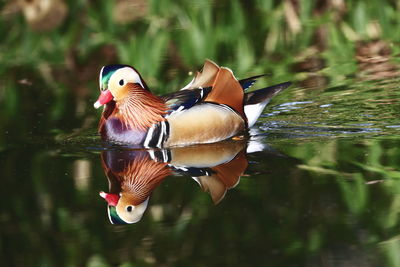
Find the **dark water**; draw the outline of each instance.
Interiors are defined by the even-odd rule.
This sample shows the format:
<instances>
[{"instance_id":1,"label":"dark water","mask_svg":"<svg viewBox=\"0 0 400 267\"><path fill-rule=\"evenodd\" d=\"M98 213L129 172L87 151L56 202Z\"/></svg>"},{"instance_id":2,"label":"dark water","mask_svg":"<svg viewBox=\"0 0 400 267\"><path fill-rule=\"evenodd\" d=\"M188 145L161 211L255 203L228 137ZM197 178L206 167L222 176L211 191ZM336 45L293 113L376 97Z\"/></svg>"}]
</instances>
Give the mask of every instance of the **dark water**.
<instances>
[{"instance_id":1,"label":"dark water","mask_svg":"<svg viewBox=\"0 0 400 267\"><path fill-rule=\"evenodd\" d=\"M148 265L211 266L400 266L400 152L399 79L367 81L354 78L344 83L332 83L322 87L306 87L296 84L275 98L251 133L251 141L238 141L177 151L140 151L104 146L95 134L97 115L68 118L66 124L55 125L59 128L43 135L45 108L20 111L19 124L5 121L4 125L12 126L4 134L0 157L2 206L0 214L2 266L144 266ZM98 195L100 191L117 194L122 182L135 175L142 178L158 176L157 181L150 181L144 199L149 198L148 203L140 220L134 224L112 225L109 220L107 202ZM78 129L86 119L89 126L82 132ZM160 173L150 175L145 171L154 170L161 166ZM111 189L105 171L109 176Z\"/></svg>"}]
</instances>

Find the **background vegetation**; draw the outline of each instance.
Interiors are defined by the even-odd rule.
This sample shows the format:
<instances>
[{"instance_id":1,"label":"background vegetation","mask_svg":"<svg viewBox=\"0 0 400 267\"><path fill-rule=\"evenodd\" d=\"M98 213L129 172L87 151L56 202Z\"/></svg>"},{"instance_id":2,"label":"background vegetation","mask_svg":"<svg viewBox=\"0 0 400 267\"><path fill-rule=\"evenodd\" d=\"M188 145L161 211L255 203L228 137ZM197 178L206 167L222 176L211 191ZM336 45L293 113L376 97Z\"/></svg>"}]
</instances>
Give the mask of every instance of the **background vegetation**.
<instances>
[{"instance_id":1,"label":"background vegetation","mask_svg":"<svg viewBox=\"0 0 400 267\"><path fill-rule=\"evenodd\" d=\"M222 65L231 67L240 78L250 74L271 73L270 82L286 80L305 80L313 73L323 73L333 82L340 83L357 70L356 58L383 56L399 53L400 29L400 4L394 0L376 1L353 0L304 1L288 0L283 1L263 0L240 1L180 0L176 1L168 0L162 1L148 0L91 1L85 0L72 1L58 0L49 1L41 0L23 0L1 2L0 31L2 38L0 45L0 74L3 78L0 86L1 122L7 120L4 116L14 118L21 114L20 108L41 105L40 110L45 110L46 118L60 127L66 123L58 123L72 114L78 116L87 112L87 103L97 97L97 75L102 65L110 63L121 63L135 65L156 92L174 91L190 78L187 74L200 68L205 58L210 58ZM26 100L25 94L31 96L41 103L32 103L33 99ZM324 80L313 80L312 85L317 85ZM341 68L330 68L339 64Z\"/></svg>"}]
</instances>

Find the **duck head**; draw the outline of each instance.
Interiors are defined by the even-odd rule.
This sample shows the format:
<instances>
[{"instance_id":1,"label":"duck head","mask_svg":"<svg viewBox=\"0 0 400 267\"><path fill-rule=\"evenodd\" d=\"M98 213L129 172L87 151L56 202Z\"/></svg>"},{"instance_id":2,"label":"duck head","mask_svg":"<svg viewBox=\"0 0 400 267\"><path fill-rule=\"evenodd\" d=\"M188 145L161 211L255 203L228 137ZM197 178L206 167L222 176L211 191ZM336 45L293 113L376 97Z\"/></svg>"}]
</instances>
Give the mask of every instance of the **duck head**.
<instances>
[{"instance_id":1,"label":"duck head","mask_svg":"<svg viewBox=\"0 0 400 267\"><path fill-rule=\"evenodd\" d=\"M107 65L101 69L99 77L100 95L98 99L94 104L95 109L105 105L99 127L99 131L102 135L103 139L108 139L120 141L121 138L106 136L104 128L108 119L116 118L119 122L117 125L123 125L125 130L132 130L138 132L145 133L153 123L165 120L164 116L167 109L165 102L160 97L153 95L137 70L129 65ZM115 127L112 123L110 127Z\"/></svg>"},{"instance_id":2,"label":"duck head","mask_svg":"<svg viewBox=\"0 0 400 267\"><path fill-rule=\"evenodd\" d=\"M114 224L131 224L140 221L144 213L147 208L149 197L148 197L143 201L141 203L137 203L137 199L132 199L132 194L120 193L119 195L110 193L100 192L100 196L106 200L108 204L108 214L110 222Z\"/></svg>"},{"instance_id":3,"label":"duck head","mask_svg":"<svg viewBox=\"0 0 400 267\"><path fill-rule=\"evenodd\" d=\"M112 101L120 102L128 98L129 95L132 88L135 88L144 90L149 91L148 87L141 77L139 73L132 67L128 65L106 65L101 69L99 77L99 81L100 95L98 99L94 104L95 109Z\"/></svg>"}]
</instances>

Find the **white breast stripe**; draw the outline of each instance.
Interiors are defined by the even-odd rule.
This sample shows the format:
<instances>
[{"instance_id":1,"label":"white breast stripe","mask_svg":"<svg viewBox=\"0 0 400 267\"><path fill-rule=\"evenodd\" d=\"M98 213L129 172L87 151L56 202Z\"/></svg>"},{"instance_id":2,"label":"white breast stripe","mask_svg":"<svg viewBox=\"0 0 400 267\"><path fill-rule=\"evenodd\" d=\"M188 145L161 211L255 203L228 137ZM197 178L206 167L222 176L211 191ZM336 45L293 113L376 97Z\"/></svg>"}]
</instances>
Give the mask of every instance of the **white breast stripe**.
<instances>
[{"instance_id":1,"label":"white breast stripe","mask_svg":"<svg viewBox=\"0 0 400 267\"><path fill-rule=\"evenodd\" d=\"M163 159L164 164L165 163L169 161L168 152L167 150L163 149L162 151Z\"/></svg>"},{"instance_id":2,"label":"white breast stripe","mask_svg":"<svg viewBox=\"0 0 400 267\"><path fill-rule=\"evenodd\" d=\"M166 128L165 121L163 121L159 124L161 124L161 129L158 141L157 143L157 147L161 147L161 142L162 144L163 137L166 133Z\"/></svg>"},{"instance_id":3,"label":"white breast stripe","mask_svg":"<svg viewBox=\"0 0 400 267\"><path fill-rule=\"evenodd\" d=\"M152 148L151 150L147 150L150 156L150 157L153 161L157 161L156 157L155 156L154 151Z\"/></svg>"},{"instance_id":4,"label":"white breast stripe","mask_svg":"<svg viewBox=\"0 0 400 267\"><path fill-rule=\"evenodd\" d=\"M162 123L163 128L162 126L162 129L163 137L167 135L167 130L166 123L164 120Z\"/></svg>"},{"instance_id":5,"label":"white breast stripe","mask_svg":"<svg viewBox=\"0 0 400 267\"><path fill-rule=\"evenodd\" d=\"M146 138L144 142L144 147L149 148L149 146L148 146L153 134L155 126L155 124L153 124L150 128L147 134Z\"/></svg>"}]
</instances>

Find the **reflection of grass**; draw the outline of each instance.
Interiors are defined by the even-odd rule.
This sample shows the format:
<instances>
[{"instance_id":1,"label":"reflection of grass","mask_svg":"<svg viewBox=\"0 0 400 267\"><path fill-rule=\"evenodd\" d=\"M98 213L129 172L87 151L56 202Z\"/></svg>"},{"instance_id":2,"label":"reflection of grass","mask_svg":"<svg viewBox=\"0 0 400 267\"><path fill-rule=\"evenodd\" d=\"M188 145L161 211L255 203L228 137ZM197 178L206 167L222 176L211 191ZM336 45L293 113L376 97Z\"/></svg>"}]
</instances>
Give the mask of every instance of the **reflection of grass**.
<instances>
[{"instance_id":1,"label":"reflection of grass","mask_svg":"<svg viewBox=\"0 0 400 267\"><path fill-rule=\"evenodd\" d=\"M396 236L386 241L380 243L380 248L383 252L387 260L388 264L387 266L400 266L400 252L399 254L400 248L400 236Z\"/></svg>"},{"instance_id":2,"label":"reflection of grass","mask_svg":"<svg viewBox=\"0 0 400 267\"><path fill-rule=\"evenodd\" d=\"M390 167L380 166L371 166L364 164L358 163L354 163L366 171L371 172L376 174L374 175L378 175L386 179L399 179L400 177L400 171L394 170Z\"/></svg>"},{"instance_id":3,"label":"reflection of grass","mask_svg":"<svg viewBox=\"0 0 400 267\"><path fill-rule=\"evenodd\" d=\"M350 213L346 215L351 217L356 225L374 224L379 225L379 230L388 233L381 239L375 234L370 233L369 238L369 242L375 244L380 240L386 240L379 243L380 252L387 262L388 266L400 266L398 229L400 214L400 184L399 180L400 176L399 165L400 154L398 148L398 141L394 140L384 140L375 139L361 141L358 149L348 147L344 150L347 142L340 142L335 139L335 147L330 144L317 143L303 158L307 158L304 164L298 166L298 167L311 173L318 181L325 177L329 177L333 178L341 193L341 200ZM324 157L319 157L317 151L325 151ZM376 193L379 189L383 194L379 196ZM393 238L387 239L387 236L394 236ZM292 149L295 153L297 149Z\"/></svg>"}]
</instances>

